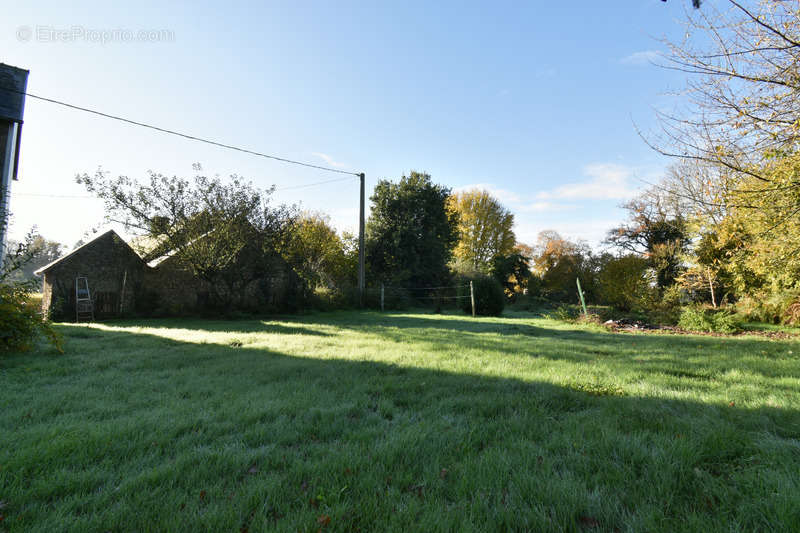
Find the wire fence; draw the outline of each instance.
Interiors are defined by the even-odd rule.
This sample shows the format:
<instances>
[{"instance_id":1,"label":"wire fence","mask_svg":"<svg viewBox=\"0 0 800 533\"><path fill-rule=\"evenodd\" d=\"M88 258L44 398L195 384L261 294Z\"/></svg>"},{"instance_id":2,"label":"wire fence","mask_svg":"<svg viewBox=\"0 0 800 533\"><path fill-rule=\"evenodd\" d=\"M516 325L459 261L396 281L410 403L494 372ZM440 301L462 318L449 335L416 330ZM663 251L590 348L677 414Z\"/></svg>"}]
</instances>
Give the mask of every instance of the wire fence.
<instances>
[{"instance_id":1,"label":"wire fence","mask_svg":"<svg viewBox=\"0 0 800 533\"><path fill-rule=\"evenodd\" d=\"M460 307L467 311L474 311L475 300L471 283L463 284L435 286L408 287L383 284L365 288L365 306L373 308L378 308L383 311L390 309L399 309L411 307L434 307L438 309Z\"/></svg>"}]
</instances>

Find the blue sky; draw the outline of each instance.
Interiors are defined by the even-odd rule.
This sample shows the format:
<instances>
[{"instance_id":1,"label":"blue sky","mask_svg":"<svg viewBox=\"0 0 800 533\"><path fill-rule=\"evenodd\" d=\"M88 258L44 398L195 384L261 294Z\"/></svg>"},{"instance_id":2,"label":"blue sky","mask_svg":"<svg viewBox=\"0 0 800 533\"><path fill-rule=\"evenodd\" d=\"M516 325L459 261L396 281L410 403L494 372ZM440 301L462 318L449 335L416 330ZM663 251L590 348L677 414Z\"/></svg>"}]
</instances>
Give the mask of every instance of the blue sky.
<instances>
[{"instance_id":1,"label":"blue sky","mask_svg":"<svg viewBox=\"0 0 800 533\"><path fill-rule=\"evenodd\" d=\"M654 128L654 108L675 105L668 93L684 86L681 75L651 66L647 59L662 48L657 37L682 35L680 20L689 1L629 0L610 2L338 2L219 3L137 2L135 6L109 2L16 2L5 7L0 26L0 61L30 70L29 92L208 138L290 158L366 173L368 192L379 178L395 179L412 169L429 172L435 181L457 189L478 185L492 190L515 214L518 240L530 243L546 228L596 243L607 229L625 217L619 205L647 180L657 179L669 162L653 153L638 137L634 124L646 130ZM18 236L36 223L43 235L70 245L103 220L98 200L34 195L85 195L72 179L76 173L102 169L131 177L144 177L147 170L190 176L193 162L200 162L208 174L240 174L260 186L291 186L338 177L183 140L28 99L23 141L21 179L12 186L13 234ZM357 228L358 182L354 181L275 193L277 200L328 213L339 229ZM135 39L140 30L166 31L165 38ZM113 30L132 31L132 41L113 37ZM62 30L75 37L55 36L52 30Z\"/></svg>"}]
</instances>

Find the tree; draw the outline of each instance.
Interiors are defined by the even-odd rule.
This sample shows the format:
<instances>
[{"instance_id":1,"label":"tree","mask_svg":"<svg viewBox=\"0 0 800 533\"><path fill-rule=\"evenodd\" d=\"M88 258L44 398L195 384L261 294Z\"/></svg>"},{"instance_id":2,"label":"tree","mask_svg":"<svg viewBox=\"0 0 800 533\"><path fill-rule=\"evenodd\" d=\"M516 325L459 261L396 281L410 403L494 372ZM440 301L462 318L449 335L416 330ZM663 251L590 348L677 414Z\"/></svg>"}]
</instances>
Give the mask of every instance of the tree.
<instances>
[{"instance_id":1,"label":"tree","mask_svg":"<svg viewBox=\"0 0 800 533\"><path fill-rule=\"evenodd\" d=\"M657 188L652 188L622 206L630 213L628 222L608 232L606 243L645 257L656 274L656 283L660 290L671 285L680 274L682 266L682 256L689 243L687 225L679 206L674 203L674 197L665 194Z\"/></svg>"},{"instance_id":2,"label":"tree","mask_svg":"<svg viewBox=\"0 0 800 533\"><path fill-rule=\"evenodd\" d=\"M510 297L525 290L531 275L528 257L519 252L515 252L507 255L498 255L494 257L491 269L491 275L496 278L504 289L506 295Z\"/></svg>"},{"instance_id":3,"label":"tree","mask_svg":"<svg viewBox=\"0 0 800 533\"><path fill-rule=\"evenodd\" d=\"M545 296L557 301L568 301L577 300L576 278L581 278L583 286L587 293L591 291L594 284L594 271L591 251L585 244L572 242L564 238L555 231L550 230L539 233L533 259L533 271L541 280L542 291Z\"/></svg>"},{"instance_id":4,"label":"tree","mask_svg":"<svg viewBox=\"0 0 800 533\"><path fill-rule=\"evenodd\" d=\"M639 308L645 308L647 304L655 299L651 285L648 261L639 255L635 254L628 254L614 258L608 258L598 273L598 296L602 302L622 311L629 311Z\"/></svg>"},{"instance_id":5,"label":"tree","mask_svg":"<svg viewBox=\"0 0 800 533\"><path fill-rule=\"evenodd\" d=\"M208 284L211 303L216 306L235 307L242 302L245 287L269 274L274 265L275 254L284 252L290 239L295 215L294 210L284 206L274 207L268 204L272 190L261 191L234 175L226 182L218 177L211 178L198 174L191 180L149 172L149 181L143 184L123 176L112 178L99 170L94 176L78 175L75 180L104 201L107 220L124 224L126 229L148 237L150 242L157 243L157 253L174 252L191 273ZM194 170L201 171L197 164Z\"/></svg>"},{"instance_id":6,"label":"tree","mask_svg":"<svg viewBox=\"0 0 800 533\"><path fill-rule=\"evenodd\" d=\"M316 287L321 286L331 289L341 289L343 285L354 282L356 265L349 261L344 242L330 225L329 217L319 213L306 212L302 214L296 222L287 249L287 256L297 272L305 282L306 286L313 291Z\"/></svg>"},{"instance_id":7,"label":"tree","mask_svg":"<svg viewBox=\"0 0 800 533\"><path fill-rule=\"evenodd\" d=\"M476 271L487 273L492 269L494 259L500 256L506 256L512 253L516 240L513 230L514 215L503 207L498 200L485 190L474 189L452 195L448 202L448 207L457 213L459 218L459 240L454 252L454 258L458 269Z\"/></svg>"},{"instance_id":8,"label":"tree","mask_svg":"<svg viewBox=\"0 0 800 533\"><path fill-rule=\"evenodd\" d=\"M659 152L675 157L683 175L669 179L665 186L692 207L699 239L684 284L700 288L705 280L709 293L734 289L739 296L756 291L776 292L795 289L800 283L800 238L796 237L800 223L800 159L800 98L800 8L796 2L726 0L722 5L712 5L700 15L689 15L686 40L666 43L671 51L663 66L689 74L685 112L662 115L662 135L648 140Z\"/></svg>"},{"instance_id":9,"label":"tree","mask_svg":"<svg viewBox=\"0 0 800 533\"><path fill-rule=\"evenodd\" d=\"M41 282L34 273L38 269L58 259L62 255L63 247L60 243L48 240L36 232L34 228L26 238L26 241L19 242L10 240L8 244L7 250L12 252L17 249L23 247L27 250L26 255L26 261L11 275L12 279L20 281L27 280L32 280L37 288L40 288Z\"/></svg>"},{"instance_id":10,"label":"tree","mask_svg":"<svg viewBox=\"0 0 800 533\"><path fill-rule=\"evenodd\" d=\"M458 215L447 208L447 200L451 191L446 187L432 183L430 175L412 171L409 176L404 176L396 183L383 179L377 184L371 197L372 209L366 228L366 259L370 278L375 281L383 280L415 287L424 287L446 284L450 277L448 266L458 235Z\"/></svg>"},{"instance_id":11,"label":"tree","mask_svg":"<svg viewBox=\"0 0 800 533\"><path fill-rule=\"evenodd\" d=\"M690 74L686 93L690 95L686 113L661 114L662 134L648 141L657 151L684 161L696 161L716 169L708 176L719 183L713 188L728 193L718 200L726 206L749 210L767 209L777 212L780 218L792 218L798 214L791 203L780 201L782 194L800 188L799 179L780 180L768 171L770 161L796 152L799 148L800 100L796 97L800 91L800 10L797 3L765 0L746 5L736 0L726 0L727 9L709 9L698 15L689 15L687 37L683 42L665 42L671 51L663 66ZM766 196L773 199L764 206L755 200Z\"/></svg>"}]
</instances>

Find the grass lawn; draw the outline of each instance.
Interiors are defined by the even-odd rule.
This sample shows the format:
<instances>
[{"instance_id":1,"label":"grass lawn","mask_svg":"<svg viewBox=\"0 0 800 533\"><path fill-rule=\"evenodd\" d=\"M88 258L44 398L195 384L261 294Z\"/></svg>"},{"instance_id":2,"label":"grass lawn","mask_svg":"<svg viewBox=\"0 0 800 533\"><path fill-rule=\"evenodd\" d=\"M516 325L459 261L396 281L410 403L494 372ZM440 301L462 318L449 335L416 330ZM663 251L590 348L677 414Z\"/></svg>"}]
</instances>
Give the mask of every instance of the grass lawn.
<instances>
[{"instance_id":1,"label":"grass lawn","mask_svg":"<svg viewBox=\"0 0 800 533\"><path fill-rule=\"evenodd\" d=\"M616 334L522 314L478 319L460 315L340 312L262 321L153 320L58 326L66 340L66 354L60 357L44 346L38 352L0 357L0 531L610 531L800 531L800 341L759 338Z\"/></svg>"}]
</instances>

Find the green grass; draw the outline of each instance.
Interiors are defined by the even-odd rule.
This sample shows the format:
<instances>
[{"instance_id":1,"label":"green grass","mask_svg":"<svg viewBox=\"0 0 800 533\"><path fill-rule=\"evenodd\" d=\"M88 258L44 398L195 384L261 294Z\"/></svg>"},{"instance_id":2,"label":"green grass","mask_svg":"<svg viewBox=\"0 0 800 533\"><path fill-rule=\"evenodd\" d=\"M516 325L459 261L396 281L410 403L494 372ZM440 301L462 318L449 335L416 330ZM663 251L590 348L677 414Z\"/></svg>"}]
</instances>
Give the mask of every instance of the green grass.
<instances>
[{"instance_id":1,"label":"green grass","mask_svg":"<svg viewBox=\"0 0 800 533\"><path fill-rule=\"evenodd\" d=\"M66 355L59 356L43 346L40 352L0 357L0 531L634 531L800 531L800 343L793 340L621 334L524 315L475 319L461 315L392 314L341 312L263 321L156 320L58 326L66 338Z\"/></svg>"},{"instance_id":2,"label":"green grass","mask_svg":"<svg viewBox=\"0 0 800 533\"><path fill-rule=\"evenodd\" d=\"M795 325L777 324L773 324L765 322L747 322L741 325L745 331L755 331L778 332L800 335L800 326Z\"/></svg>"}]
</instances>

